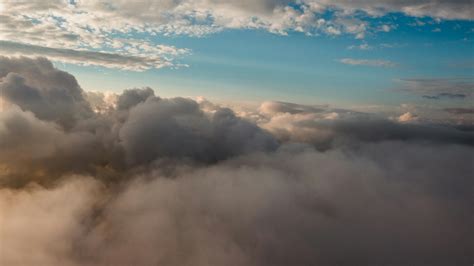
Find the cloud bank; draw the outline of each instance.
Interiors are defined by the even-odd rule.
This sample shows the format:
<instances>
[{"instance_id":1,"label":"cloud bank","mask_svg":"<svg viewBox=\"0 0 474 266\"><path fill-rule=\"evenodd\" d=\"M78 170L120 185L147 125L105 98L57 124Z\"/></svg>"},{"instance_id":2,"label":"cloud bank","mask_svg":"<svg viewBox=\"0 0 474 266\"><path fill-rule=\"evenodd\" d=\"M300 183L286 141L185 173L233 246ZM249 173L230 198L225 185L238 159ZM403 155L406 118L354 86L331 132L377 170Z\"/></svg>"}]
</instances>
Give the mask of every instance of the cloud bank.
<instances>
[{"instance_id":1,"label":"cloud bank","mask_svg":"<svg viewBox=\"0 0 474 266\"><path fill-rule=\"evenodd\" d=\"M0 247L0 263L7 265L319 265L407 265L464 265L472 262L472 165L474 153L473 131L445 125L400 122L370 114L321 106L308 106L279 102L266 102L252 112L243 114L207 101L182 98L160 98L149 88L127 90L114 97L98 93L84 92L72 75L57 69L46 59L12 58L0 57L0 93L3 102L0 115L0 243L9 243Z\"/></svg>"}]
</instances>

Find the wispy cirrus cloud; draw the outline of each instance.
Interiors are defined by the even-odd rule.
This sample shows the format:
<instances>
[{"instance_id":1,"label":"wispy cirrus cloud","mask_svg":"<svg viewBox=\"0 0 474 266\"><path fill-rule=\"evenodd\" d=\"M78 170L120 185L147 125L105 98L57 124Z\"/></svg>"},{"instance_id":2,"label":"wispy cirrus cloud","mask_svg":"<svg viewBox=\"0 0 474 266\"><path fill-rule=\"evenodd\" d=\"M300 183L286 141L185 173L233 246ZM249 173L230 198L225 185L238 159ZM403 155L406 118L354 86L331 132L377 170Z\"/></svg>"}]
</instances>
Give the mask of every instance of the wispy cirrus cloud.
<instances>
[{"instance_id":1,"label":"wispy cirrus cloud","mask_svg":"<svg viewBox=\"0 0 474 266\"><path fill-rule=\"evenodd\" d=\"M343 58L336 61L338 61L338 62L349 65L360 66L382 67L395 67L396 63L393 62L388 60L374 59L363 59L347 58Z\"/></svg>"}]
</instances>

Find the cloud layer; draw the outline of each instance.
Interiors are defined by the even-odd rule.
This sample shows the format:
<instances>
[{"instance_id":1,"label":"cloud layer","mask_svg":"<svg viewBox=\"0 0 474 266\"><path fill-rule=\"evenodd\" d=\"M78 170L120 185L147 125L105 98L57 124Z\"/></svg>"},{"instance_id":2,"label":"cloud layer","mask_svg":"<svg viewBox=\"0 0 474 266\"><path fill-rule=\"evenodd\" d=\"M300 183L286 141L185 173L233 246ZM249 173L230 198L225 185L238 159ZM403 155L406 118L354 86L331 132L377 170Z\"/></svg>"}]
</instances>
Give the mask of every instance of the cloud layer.
<instances>
[{"instance_id":1,"label":"cloud layer","mask_svg":"<svg viewBox=\"0 0 474 266\"><path fill-rule=\"evenodd\" d=\"M279 102L266 102L253 112L242 113L202 100L196 101L184 98L160 98L149 88L127 90L115 96L83 91L73 76L56 68L46 59L12 58L0 57L0 93L3 102L0 118L0 243L9 243L0 247L0 264L13 265L344 265L364 264L391 265L397 264L460 265L472 262L472 203L474 139L471 129L409 121L404 113L398 121L363 113L321 106L308 106Z\"/></svg>"},{"instance_id":2,"label":"cloud layer","mask_svg":"<svg viewBox=\"0 0 474 266\"><path fill-rule=\"evenodd\" d=\"M183 48L159 44L152 40L157 35L176 35L201 36L229 29L257 29L285 35L291 32L301 32L308 35L326 34L335 36L349 33L358 39L362 39L368 34L392 31L395 22L375 23L370 19L392 13L401 13L408 16L419 17L429 17L436 20L446 19L473 20L472 2L468 0L446 1L425 0L409 1L397 1L389 0L379 1L275 0L242 1L226 0L188 0L170 1L143 0L138 2L99 0L69 1L60 0L46 1L1 0L0 5L0 53L4 55L18 54L34 56L39 55L47 55L55 60L69 63L93 65L139 71L147 69L166 67L180 67L179 58L191 51Z\"/></svg>"}]
</instances>

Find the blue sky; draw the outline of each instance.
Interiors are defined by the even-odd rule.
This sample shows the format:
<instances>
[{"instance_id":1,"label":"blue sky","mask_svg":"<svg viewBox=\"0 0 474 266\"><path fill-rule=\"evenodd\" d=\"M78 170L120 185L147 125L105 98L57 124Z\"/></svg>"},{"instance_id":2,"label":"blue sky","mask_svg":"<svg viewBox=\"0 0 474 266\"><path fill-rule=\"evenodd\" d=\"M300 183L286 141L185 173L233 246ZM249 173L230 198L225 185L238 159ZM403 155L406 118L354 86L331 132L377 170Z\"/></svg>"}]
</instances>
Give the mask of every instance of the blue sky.
<instances>
[{"instance_id":1,"label":"blue sky","mask_svg":"<svg viewBox=\"0 0 474 266\"><path fill-rule=\"evenodd\" d=\"M408 25L420 20L397 14L394 20L402 22L393 31L375 33L360 41L350 35L340 36L308 36L302 33L290 32L288 37L259 30L230 30L202 37L176 36L138 36L159 43L192 49L191 54L181 57L179 61L190 66L173 69L153 69L141 72L108 69L100 67L82 67L68 64L61 67L75 74L85 88L95 90L105 90L120 91L129 87L149 86L156 89L157 93L166 96L204 96L210 98L229 100L275 100L314 103L397 104L408 100L413 101L420 100L415 96L393 90L404 85L399 79L418 78L474 78L473 71L474 53L472 41L472 22L456 21L445 21L437 23L429 19L424 20L435 23L421 26ZM383 59L394 63L394 67L384 67L357 65L347 65L337 61L342 58L349 58L374 60ZM367 49L360 49L360 45L367 45Z\"/></svg>"},{"instance_id":2,"label":"blue sky","mask_svg":"<svg viewBox=\"0 0 474 266\"><path fill-rule=\"evenodd\" d=\"M59 5L44 6L26 6L30 13L10 13L12 21L25 19L33 24L17 37L4 32L0 37L6 50L17 54L38 55L37 50L46 52L58 67L74 74L84 89L119 92L127 88L150 86L161 96L203 96L210 99L229 101L255 101L274 100L313 104L328 103L338 105L399 105L403 103L440 104L468 106L472 91L474 59L473 38L474 26L468 6L437 2L430 10L425 3L404 6L388 1L377 2L373 8L364 4L337 2L332 6L325 6L325 1L289 1L286 6L277 1L262 0L262 4L219 1L216 7L209 7L208 2L192 1L193 8L179 13L173 13L179 5L167 13L165 19L148 10L162 7L162 2L148 1L146 6L113 6L110 10L100 5L87 6L72 2L67 7ZM32 37L30 28L44 25L58 29L41 32L53 38ZM451 93L461 92L468 97L461 101L455 97L441 97L444 101L432 101L436 95L447 91ZM98 59L87 52L109 53L123 58ZM150 49L127 49L132 42L161 47ZM133 17L134 21L122 22L101 20L101 16L117 18ZM129 66L127 56L152 60ZM431 91L426 84L431 84L433 80L440 80L440 89ZM78 52L86 54L73 57L67 54ZM188 8L190 2L177 1ZM463 80L460 89L457 80ZM80 20L86 14L88 20ZM112 1L107 7L116 4ZM19 51L19 45L25 46ZM2 4L8 6L8 1Z\"/></svg>"}]
</instances>

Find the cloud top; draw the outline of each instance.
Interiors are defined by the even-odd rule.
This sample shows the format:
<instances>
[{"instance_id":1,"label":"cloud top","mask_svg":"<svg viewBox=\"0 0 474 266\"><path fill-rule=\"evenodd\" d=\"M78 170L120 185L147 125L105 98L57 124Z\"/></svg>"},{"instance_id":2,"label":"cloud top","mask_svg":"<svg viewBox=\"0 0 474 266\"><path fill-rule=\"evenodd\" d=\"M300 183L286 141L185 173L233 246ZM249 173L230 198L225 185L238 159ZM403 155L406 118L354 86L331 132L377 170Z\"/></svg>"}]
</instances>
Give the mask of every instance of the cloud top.
<instances>
[{"instance_id":1,"label":"cloud top","mask_svg":"<svg viewBox=\"0 0 474 266\"><path fill-rule=\"evenodd\" d=\"M245 114L201 99L197 101L186 98L159 98L151 88L131 89L114 96L83 91L73 76L55 68L46 58L0 57L0 95L5 103L0 115L0 243L9 243L1 247L0 264L11 265L198 265L311 265L394 264L463 265L471 262L472 198L472 164L474 137L471 128L414 121L415 115L407 112L395 120L371 114L322 106L306 106L282 102L265 102L258 108Z\"/></svg>"}]
</instances>

